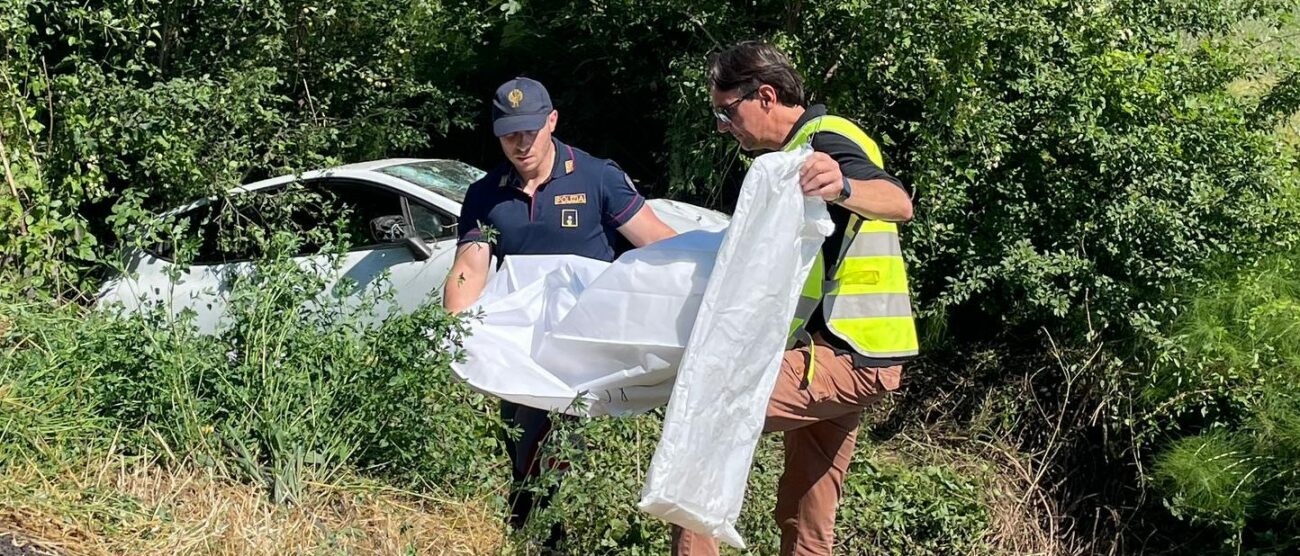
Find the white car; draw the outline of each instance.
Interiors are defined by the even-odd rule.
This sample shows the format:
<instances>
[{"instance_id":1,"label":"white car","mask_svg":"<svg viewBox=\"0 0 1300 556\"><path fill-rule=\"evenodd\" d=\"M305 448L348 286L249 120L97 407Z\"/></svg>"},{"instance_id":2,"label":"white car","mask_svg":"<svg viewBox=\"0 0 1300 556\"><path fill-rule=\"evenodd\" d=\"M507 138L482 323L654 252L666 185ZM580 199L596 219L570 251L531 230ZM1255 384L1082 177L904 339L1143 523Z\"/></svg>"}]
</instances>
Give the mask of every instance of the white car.
<instances>
[{"instance_id":1,"label":"white car","mask_svg":"<svg viewBox=\"0 0 1300 556\"><path fill-rule=\"evenodd\" d=\"M321 214L345 214L344 228L365 239L352 246L333 271L328 255L316 254L309 239L296 259L302 267L329 273L330 289L343 277L353 284L344 297L356 301L376 287L391 287L395 296L376 310L379 318L393 311L411 311L438 295L452 265L456 243L456 225L464 195L469 185L484 175L483 171L459 161L430 159L386 159L269 179L238 187L231 194L273 196L296 182L309 191L328 192L319 198L338 206L316 213L302 210L291 215L301 233L310 234L312 229L336 225ZM217 242L218 231L209 217L216 206L215 199L204 199L167 213L190 222L188 239L199 246L197 254L190 266L177 265L171 258L170 241L129 255L124 273L105 284L98 295L98 306L120 306L128 312L160 303L171 315L193 310L197 328L208 333L220 328L227 300L228 278L251 268L247 255ZM675 201L656 199L648 202L662 219L678 232L725 227L729 218L722 213Z\"/></svg>"}]
</instances>

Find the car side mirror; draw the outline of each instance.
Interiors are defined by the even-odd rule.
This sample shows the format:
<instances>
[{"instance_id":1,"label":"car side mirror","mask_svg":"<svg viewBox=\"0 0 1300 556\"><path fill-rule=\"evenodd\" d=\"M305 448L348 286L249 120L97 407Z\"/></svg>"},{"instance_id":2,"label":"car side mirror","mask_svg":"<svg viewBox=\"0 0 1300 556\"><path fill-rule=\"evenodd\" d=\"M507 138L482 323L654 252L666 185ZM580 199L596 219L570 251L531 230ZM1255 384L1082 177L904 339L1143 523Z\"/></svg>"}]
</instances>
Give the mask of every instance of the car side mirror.
<instances>
[{"instance_id":1,"label":"car side mirror","mask_svg":"<svg viewBox=\"0 0 1300 556\"><path fill-rule=\"evenodd\" d=\"M417 235L405 237L404 242L414 259L418 261L423 261L432 257L433 253L432 249L422 238Z\"/></svg>"}]
</instances>

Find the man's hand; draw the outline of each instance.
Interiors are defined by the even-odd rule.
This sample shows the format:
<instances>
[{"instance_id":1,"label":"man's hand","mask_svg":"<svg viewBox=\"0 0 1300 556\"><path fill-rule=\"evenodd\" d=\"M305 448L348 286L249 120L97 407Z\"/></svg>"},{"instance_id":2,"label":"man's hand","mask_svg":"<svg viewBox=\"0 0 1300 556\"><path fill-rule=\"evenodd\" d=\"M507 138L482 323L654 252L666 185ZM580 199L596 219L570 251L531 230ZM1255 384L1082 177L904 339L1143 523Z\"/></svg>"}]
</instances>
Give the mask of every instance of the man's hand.
<instances>
[{"instance_id":1,"label":"man's hand","mask_svg":"<svg viewBox=\"0 0 1300 556\"><path fill-rule=\"evenodd\" d=\"M801 167L799 175L802 192L806 196L817 196L828 202L832 201L838 197L843 189L843 176L839 164L830 156L822 152L812 152Z\"/></svg>"},{"instance_id":2,"label":"man's hand","mask_svg":"<svg viewBox=\"0 0 1300 556\"><path fill-rule=\"evenodd\" d=\"M910 197L904 190L888 180L880 179L863 180L851 179L852 195L839 205L868 219L896 222L906 222L912 218L912 205ZM820 152L813 152L805 161L800 170L800 186L805 196L821 198L829 203L837 199L844 189L844 177L838 164L830 155Z\"/></svg>"}]
</instances>

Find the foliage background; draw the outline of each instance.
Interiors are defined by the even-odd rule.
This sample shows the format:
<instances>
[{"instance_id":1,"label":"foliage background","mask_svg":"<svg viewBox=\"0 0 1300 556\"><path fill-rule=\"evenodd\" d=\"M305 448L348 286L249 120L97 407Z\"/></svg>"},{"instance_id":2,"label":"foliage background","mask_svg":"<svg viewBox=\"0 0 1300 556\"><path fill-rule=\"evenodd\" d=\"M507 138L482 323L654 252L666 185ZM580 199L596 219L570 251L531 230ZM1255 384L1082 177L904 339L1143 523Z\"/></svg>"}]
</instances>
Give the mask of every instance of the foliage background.
<instances>
[{"instance_id":1,"label":"foliage background","mask_svg":"<svg viewBox=\"0 0 1300 556\"><path fill-rule=\"evenodd\" d=\"M196 340L157 321L114 323L81 318L81 307L124 249L148 240L155 212L256 179L340 162L406 155L458 158L485 168L498 163L498 148L486 130L488 93L502 80L523 73L547 82L561 113L560 136L595 154L616 159L649 193L728 209L744 168L743 157L709 119L702 66L708 53L735 40L765 37L791 53L816 101L859 121L884 143L891 170L916 189L917 217L904 234L928 356L910 371L907 395L877 420L852 480L842 535L863 551L1024 552L1010 522L1041 533L1061 551L1186 551L1207 546L1279 554L1295 549L1297 436L1294 267L1300 110L1300 6L1282 0L945 2L923 0L693 3L679 0L315 1L5 0L0 2L0 164L0 276L5 286L3 392L39 385L71 393L32 392L51 405L38 417L9 412L17 453L60 453L50 431L95 431L150 424L166 445L290 499L303 469L403 464L404 472L370 471L409 488L438 489L474 484L499 496L494 424L482 400L412 398L424 412L385 406L392 377L445 380L445 361L429 363L413 352L371 354L366 335L331 334L341 323L304 316L306 329L321 333L276 348L307 357L284 367L311 373L321 352L391 358L371 376L330 379L372 381L375 410L403 414L388 451L372 451L363 428L316 440L272 411L264 421L228 421L229 392L196 387L178 396L139 387L159 377L243 376L244 363L220 361L233 339ZM663 548L663 530L631 510L656 424L651 416L627 422L587 422L594 448L584 480L610 484L598 500L568 486L554 518L580 525L583 549L649 553ZM320 403L317 419L333 419L336 394L288 386L279 408ZM774 445L761 452L752 491L762 493L777 471ZM752 503L745 527L770 540L761 496ZM153 348L122 344L123 328L158 330ZM413 441L431 434L460 442L441 456ZM229 442L209 447L203 427L229 426ZM450 327L449 319L432 309L414 318ZM264 280L283 272L271 251ZM136 449L160 450L157 439L140 438ZM175 403L196 403L193 413L178 413ZM385 323L411 334L415 323ZM469 428L443 431L450 419Z\"/></svg>"}]
</instances>

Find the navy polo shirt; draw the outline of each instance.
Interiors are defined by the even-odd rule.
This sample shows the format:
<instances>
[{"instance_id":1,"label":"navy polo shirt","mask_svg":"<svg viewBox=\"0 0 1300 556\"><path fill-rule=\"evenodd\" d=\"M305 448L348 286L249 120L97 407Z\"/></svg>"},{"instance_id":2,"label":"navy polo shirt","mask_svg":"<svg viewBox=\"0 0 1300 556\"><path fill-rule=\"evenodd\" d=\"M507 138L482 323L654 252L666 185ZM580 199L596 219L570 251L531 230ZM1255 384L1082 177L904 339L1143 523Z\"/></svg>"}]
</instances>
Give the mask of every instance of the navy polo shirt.
<instances>
[{"instance_id":1,"label":"navy polo shirt","mask_svg":"<svg viewBox=\"0 0 1300 556\"><path fill-rule=\"evenodd\" d=\"M553 138L555 161L550 179L529 196L523 190L524 183L509 161L488 173L468 189L462 208L458 226L458 244L481 242L491 243L492 253L500 258L511 255L572 254L605 261L614 261L619 227L627 223L645 204L645 200L635 189L626 174L612 161L595 157ZM494 232L484 232L489 226Z\"/></svg>"}]
</instances>

